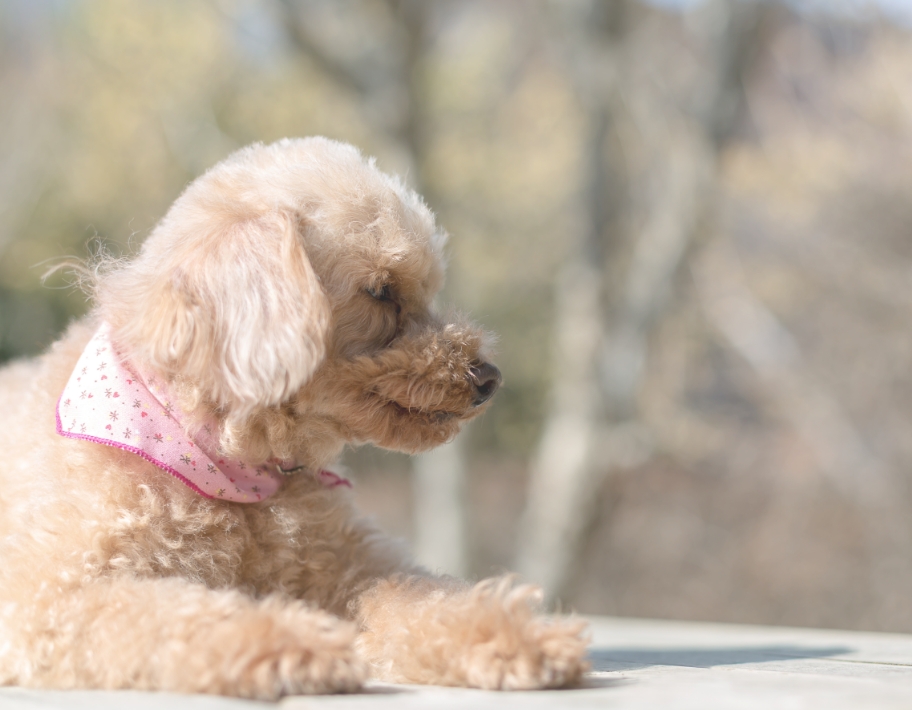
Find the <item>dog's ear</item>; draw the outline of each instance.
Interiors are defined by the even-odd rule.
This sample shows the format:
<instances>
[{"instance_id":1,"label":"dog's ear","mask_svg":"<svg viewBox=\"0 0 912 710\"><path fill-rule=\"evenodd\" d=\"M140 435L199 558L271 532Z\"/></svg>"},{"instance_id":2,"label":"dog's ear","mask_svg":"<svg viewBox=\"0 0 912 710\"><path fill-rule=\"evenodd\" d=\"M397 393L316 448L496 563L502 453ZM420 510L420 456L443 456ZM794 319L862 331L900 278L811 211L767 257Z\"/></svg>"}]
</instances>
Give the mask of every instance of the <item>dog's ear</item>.
<instances>
[{"instance_id":1,"label":"dog's ear","mask_svg":"<svg viewBox=\"0 0 912 710\"><path fill-rule=\"evenodd\" d=\"M152 235L149 246L134 263L112 274L99 285L101 315L111 321L116 339L143 365L193 385L203 395L233 415L244 416L257 407L278 404L307 382L324 358L331 314L329 302L305 253L297 219L288 213L274 212L252 218L226 220L200 228L208 232L178 235ZM167 230L174 224L165 222L158 229Z\"/></svg>"}]
</instances>

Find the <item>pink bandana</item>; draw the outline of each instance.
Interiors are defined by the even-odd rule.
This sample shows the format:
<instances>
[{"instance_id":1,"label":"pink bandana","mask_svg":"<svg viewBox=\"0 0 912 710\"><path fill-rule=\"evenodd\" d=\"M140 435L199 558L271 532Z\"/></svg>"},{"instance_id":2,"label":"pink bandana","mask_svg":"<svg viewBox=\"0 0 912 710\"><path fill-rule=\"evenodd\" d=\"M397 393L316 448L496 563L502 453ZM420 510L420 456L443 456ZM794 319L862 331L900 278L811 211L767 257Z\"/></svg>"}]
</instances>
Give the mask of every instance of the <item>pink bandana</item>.
<instances>
[{"instance_id":1,"label":"pink bandana","mask_svg":"<svg viewBox=\"0 0 912 710\"><path fill-rule=\"evenodd\" d=\"M58 402L56 416L58 434L72 438L83 439L132 452L170 473L202 496L237 502L255 502L266 499L280 488L284 472L279 461L255 466L219 455L214 427L207 424L192 438L188 437L180 423L180 413L170 396L166 384L151 377L144 379L137 376L119 356L109 340L109 325L103 323L84 350ZM316 476L327 487L352 486L348 480L328 471L320 471Z\"/></svg>"}]
</instances>

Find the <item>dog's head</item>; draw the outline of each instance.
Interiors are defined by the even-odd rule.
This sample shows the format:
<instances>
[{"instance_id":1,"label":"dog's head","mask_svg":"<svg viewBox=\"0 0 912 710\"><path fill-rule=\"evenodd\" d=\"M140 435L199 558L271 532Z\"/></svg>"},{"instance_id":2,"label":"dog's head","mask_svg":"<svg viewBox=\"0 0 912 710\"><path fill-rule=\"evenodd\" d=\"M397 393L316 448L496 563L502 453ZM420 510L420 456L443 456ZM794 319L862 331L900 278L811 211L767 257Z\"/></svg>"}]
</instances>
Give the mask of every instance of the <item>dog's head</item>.
<instances>
[{"instance_id":1,"label":"dog's head","mask_svg":"<svg viewBox=\"0 0 912 710\"><path fill-rule=\"evenodd\" d=\"M442 234L420 197L364 159L355 148L319 137L252 146L237 152L191 184L148 238L137 258L101 277L95 291L101 317L112 324L114 339L132 361L170 379L178 388L188 410L223 421L225 447L249 458L297 457L318 466L336 454L345 442L367 442L414 453L452 438L462 423L478 414L500 384L500 372L486 360L483 333L468 323L442 321L430 306L443 281Z\"/></svg>"}]
</instances>

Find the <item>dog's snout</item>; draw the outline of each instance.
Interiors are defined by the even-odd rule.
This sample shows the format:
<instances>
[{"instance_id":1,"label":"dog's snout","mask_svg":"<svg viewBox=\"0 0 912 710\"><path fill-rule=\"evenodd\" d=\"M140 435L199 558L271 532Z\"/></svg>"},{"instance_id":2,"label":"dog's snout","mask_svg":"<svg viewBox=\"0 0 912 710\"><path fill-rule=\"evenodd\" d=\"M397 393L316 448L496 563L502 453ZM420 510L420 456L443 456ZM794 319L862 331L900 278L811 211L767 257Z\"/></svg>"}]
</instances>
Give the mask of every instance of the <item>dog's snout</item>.
<instances>
[{"instance_id":1,"label":"dog's snout","mask_svg":"<svg viewBox=\"0 0 912 710\"><path fill-rule=\"evenodd\" d=\"M502 381L502 377L498 368L492 364L484 362L470 368L470 380L475 389L476 396L471 405L476 407L486 402L492 397L499 387Z\"/></svg>"}]
</instances>

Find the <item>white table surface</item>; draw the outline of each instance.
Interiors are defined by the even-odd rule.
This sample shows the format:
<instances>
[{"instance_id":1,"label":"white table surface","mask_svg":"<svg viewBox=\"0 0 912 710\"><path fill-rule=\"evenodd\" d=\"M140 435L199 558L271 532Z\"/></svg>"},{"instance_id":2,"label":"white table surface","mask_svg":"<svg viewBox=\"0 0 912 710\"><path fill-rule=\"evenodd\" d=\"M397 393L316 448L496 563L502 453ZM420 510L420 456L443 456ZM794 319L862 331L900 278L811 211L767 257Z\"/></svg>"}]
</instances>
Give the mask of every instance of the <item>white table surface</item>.
<instances>
[{"instance_id":1,"label":"white table surface","mask_svg":"<svg viewBox=\"0 0 912 710\"><path fill-rule=\"evenodd\" d=\"M364 692L356 695L289 697L276 704L246 701L210 696L186 696L140 692L38 691L13 688L0 688L0 710L19 710L43 708L170 710L240 710L258 708L350 710L379 708L401 710L464 708L597 708L659 710L713 710L885 708L912 710L912 635L766 627L592 617L592 670L582 687L570 690L502 693L436 687L406 686L371 683Z\"/></svg>"}]
</instances>

